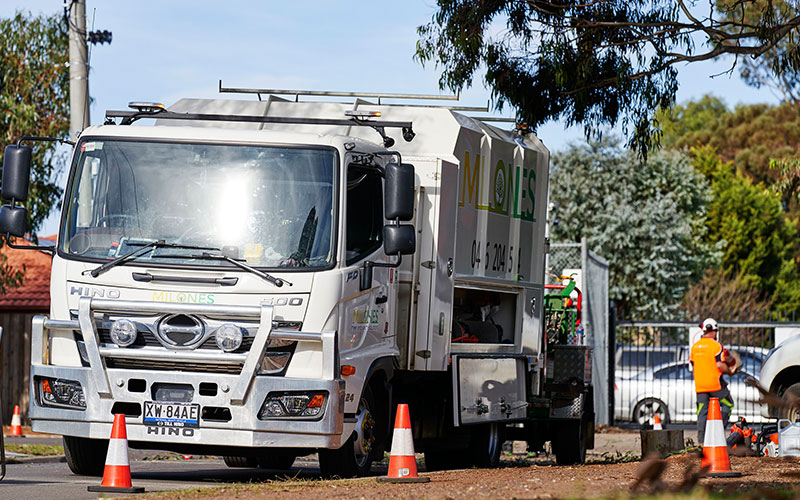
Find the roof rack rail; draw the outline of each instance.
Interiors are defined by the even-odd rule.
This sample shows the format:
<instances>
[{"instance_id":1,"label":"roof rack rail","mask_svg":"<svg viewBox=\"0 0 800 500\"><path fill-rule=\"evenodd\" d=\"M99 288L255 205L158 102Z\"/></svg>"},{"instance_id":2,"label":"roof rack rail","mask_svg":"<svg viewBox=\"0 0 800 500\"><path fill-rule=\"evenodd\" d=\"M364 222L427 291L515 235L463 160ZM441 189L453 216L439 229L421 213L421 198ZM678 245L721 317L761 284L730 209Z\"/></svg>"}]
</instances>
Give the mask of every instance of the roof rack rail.
<instances>
[{"instance_id":1,"label":"roof rack rail","mask_svg":"<svg viewBox=\"0 0 800 500\"><path fill-rule=\"evenodd\" d=\"M409 142L415 137L411 121L391 121L373 120L356 116L344 119L309 118L295 117L277 117L254 115L234 115L218 114L184 113L171 112L163 108L157 109L148 108L140 111L107 110L105 114L105 125L115 125L114 118L121 118L120 125L129 125L142 118L176 120L263 123L293 124L306 125L361 126L367 126L372 128L382 136L384 146L388 148L393 146L395 140L385 134L385 128L401 128L404 141Z\"/></svg>"},{"instance_id":2,"label":"roof rack rail","mask_svg":"<svg viewBox=\"0 0 800 500\"><path fill-rule=\"evenodd\" d=\"M456 106L428 104L403 104L391 103L393 104L384 103L380 106L391 107L420 108L443 109L462 112L489 112L489 103L485 106ZM362 102L358 104L364 104L368 105L373 103Z\"/></svg>"},{"instance_id":3,"label":"roof rack rail","mask_svg":"<svg viewBox=\"0 0 800 500\"><path fill-rule=\"evenodd\" d=\"M517 123L517 120L515 118L497 117L482 117L472 116L470 117L480 121L487 122L496 122L513 123Z\"/></svg>"},{"instance_id":4,"label":"roof rack rail","mask_svg":"<svg viewBox=\"0 0 800 500\"><path fill-rule=\"evenodd\" d=\"M286 95L295 95L295 102L299 102L299 96L306 96L347 97L377 98L379 106L381 98L400 99L439 100L459 100L461 94L451 95L410 94L388 93L354 92L329 91L265 89L224 87L221 79L219 80L219 93L228 93L256 94L261 101L261 94Z\"/></svg>"}]
</instances>

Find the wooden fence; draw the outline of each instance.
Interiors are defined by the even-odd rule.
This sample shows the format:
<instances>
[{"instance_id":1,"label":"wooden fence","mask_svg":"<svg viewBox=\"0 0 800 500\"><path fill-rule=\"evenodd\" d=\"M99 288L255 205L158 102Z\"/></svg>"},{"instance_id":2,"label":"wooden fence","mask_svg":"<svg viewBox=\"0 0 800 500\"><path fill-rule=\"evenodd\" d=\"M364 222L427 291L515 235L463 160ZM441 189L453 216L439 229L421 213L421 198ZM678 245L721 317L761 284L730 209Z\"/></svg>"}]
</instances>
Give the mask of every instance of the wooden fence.
<instances>
[{"instance_id":1,"label":"wooden fence","mask_svg":"<svg viewBox=\"0 0 800 500\"><path fill-rule=\"evenodd\" d=\"M29 424L27 417L28 413L31 353L30 352L32 318L37 314L47 314L43 312L10 312L0 311L0 324L3 328L2 340L0 344L0 401L1 399L0 410L5 425L9 425L14 406L19 404L22 416L23 426Z\"/></svg>"}]
</instances>

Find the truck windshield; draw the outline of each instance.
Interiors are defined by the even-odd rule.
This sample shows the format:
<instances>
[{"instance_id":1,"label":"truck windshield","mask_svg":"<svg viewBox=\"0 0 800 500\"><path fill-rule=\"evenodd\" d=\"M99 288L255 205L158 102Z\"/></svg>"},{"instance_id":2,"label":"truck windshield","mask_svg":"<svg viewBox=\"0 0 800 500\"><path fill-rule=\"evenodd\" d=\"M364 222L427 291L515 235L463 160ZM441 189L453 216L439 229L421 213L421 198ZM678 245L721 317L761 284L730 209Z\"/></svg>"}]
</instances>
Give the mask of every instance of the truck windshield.
<instances>
[{"instance_id":1,"label":"truck windshield","mask_svg":"<svg viewBox=\"0 0 800 500\"><path fill-rule=\"evenodd\" d=\"M129 252L144 241L163 240L176 244L203 246L224 249L225 254L257 267L278 268L327 267L333 262L334 239L332 233L337 153L329 148L147 142L96 138L83 140L79 145L64 209L61 250L69 255L94 260L109 260ZM149 263L207 266L231 266L223 260L194 259L180 248L163 247L137 259Z\"/></svg>"}]
</instances>

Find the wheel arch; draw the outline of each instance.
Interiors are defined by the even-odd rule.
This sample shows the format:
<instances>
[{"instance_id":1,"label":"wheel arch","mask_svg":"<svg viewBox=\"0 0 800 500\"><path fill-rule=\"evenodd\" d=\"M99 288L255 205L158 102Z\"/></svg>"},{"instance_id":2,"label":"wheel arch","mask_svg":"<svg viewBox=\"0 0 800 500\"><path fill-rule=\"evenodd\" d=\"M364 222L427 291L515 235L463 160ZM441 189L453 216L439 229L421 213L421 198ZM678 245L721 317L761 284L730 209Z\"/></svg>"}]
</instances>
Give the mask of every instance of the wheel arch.
<instances>
[{"instance_id":1,"label":"wheel arch","mask_svg":"<svg viewBox=\"0 0 800 500\"><path fill-rule=\"evenodd\" d=\"M381 445L384 446L389 440L393 426L391 419L394 413L391 407L392 399L392 383L395 371L395 359L391 357L384 357L375 360L371 365L364 379L365 380L364 387L369 386L376 401L376 405L384 412L384 422L385 426L383 436L385 436Z\"/></svg>"},{"instance_id":2,"label":"wheel arch","mask_svg":"<svg viewBox=\"0 0 800 500\"><path fill-rule=\"evenodd\" d=\"M800 366L795 365L783 369L774 377L770 385L769 390L779 396L782 396L784 391L793 384L800 382ZM772 406L768 406L769 417L779 417L778 410Z\"/></svg>"}]
</instances>

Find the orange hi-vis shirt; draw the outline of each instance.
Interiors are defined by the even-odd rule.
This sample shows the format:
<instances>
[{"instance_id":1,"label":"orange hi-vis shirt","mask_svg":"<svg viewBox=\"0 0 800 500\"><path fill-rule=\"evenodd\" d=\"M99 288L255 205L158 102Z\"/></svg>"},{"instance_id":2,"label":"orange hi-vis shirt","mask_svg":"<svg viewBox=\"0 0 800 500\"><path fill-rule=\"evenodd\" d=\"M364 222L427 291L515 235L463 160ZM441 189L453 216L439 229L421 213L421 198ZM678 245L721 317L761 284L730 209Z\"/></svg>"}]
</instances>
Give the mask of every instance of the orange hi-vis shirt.
<instances>
[{"instance_id":1,"label":"orange hi-vis shirt","mask_svg":"<svg viewBox=\"0 0 800 500\"><path fill-rule=\"evenodd\" d=\"M721 380L722 374L717 365L717 360L722 360L723 352L723 348L721 344L713 339L704 337L694 344L691 349L690 356L694 369L695 388L697 393L718 391L722 389Z\"/></svg>"}]
</instances>

